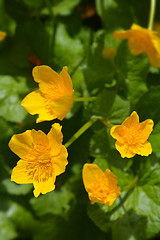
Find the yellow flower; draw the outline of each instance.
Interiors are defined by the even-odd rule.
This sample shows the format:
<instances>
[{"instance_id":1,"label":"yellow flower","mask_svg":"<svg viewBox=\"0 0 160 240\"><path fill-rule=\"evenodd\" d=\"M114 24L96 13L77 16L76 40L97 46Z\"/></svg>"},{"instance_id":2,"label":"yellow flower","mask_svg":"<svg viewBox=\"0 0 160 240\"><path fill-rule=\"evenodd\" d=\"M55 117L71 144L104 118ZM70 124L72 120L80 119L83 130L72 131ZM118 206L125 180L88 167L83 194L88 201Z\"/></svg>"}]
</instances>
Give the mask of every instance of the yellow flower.
<instances>
[{"instance_id":1,"label":"yellow flower","mask_svg":"<svg viewBox=\"0 0 160 240\"><path fill-rule=\"evenodd\" d=\"M61 121L66 115L69 111L72 105L73 101L73 95L74 91L73 88L72 81L67 71L67 67L63 67L63 69L60 74L57 73L48 66L42 65L41 66L37 66L33 68L33 77L35 81L39 83L39 90L34 91L27 95L23 100L21 104L29 113L33 115L35 114L39 114L39 116L36 122L38 123L44 121L49 121L57 118Z\"/></svg>"},{"instance_id":2,"label":"yellow flower","mask_svg":"<svg viewBox=\"0 0 160 240\"><path fill-rule=\"evenodd\" d=\"M40 130L37 131L33 129L20 134L13 135L9 143L9 146L12 151L20 157L16 167L14 167L12 173L11 177L11 181L13 181L19 184L24 184L33 183L35 189L33 192L35 197L38 197L40 193L44 194L51 191L55 189L55 181L56 177L65 171L65 168L68 163L67 158L68 154L66 148L62 145L62 141L63 137L61 130L61 126L57 123L53 124L51 129L47 135Z\"/></svg>"},{"instance_id":3,"label":"yellow flower","mask_svg":"<svg viewBox=\"0 0 160 240\"><path fill-rule=\"evenodd\" d=\"M86 190L88 193L89 199L91 200L91 204L93 204L96 202L103 204L107 206L111 206L116 199L117 199L120 193L120 188L121 187L117 186L117 177L108 169L104 170L106 171L104 172L95 164L90 164L86 163L83 167L82 173L84 185Z\"/></svg>"},{"instance_id":4,"label":"yellow flower","mask_svg":"<svg viewBox=\"0 0 160 240\"><path fill-rule=\"evenodd\" d=\"M117 39L128 39L129 42L128 42L130 50L133 55L138 55L142 53L146 53L149 59L150 63L154 66L159 68L160 66L160 39L155 31L152 31L141 27L135 24L134 23L131 27L131 29L126 31L115 31L113 35L114 38Z\"/></svg>"},{"instance_id":5,"label":"yellow flower","mask_svg":"<svg viewBox=\"0 0 160 240\"><path fill-rule=\"evenodd\" d=\"M2 31L0 31L0 41L3 41L7 35L7 33Z\"/></svg>"},{"instance_id":6,"label":"yellow flower","mask_svg":"<svg viewBox=\"0 0 160 240\"><path fill-rule=\"evenodd\" d=\"M126 157L129 158L133 157L136 153L143 156L147 156L152 153L152 149L151 144L146 140L148 139L151 132L152 132L154 123L151 119L148 119L140 123L139 122L139 118L138 114L134 111L131 115L130 117L126 118L126 120L120 125L113 126L110 131L111 136L117 140L115 144L116 148L120 153L122 158Z\"/></svg>"},{"instance_id":7,"label":"yellow flower","mask_svg":"<svg viewBox=\"0 0 160 240\"><path fill-rule=\"evenodd\" d=\"M102 52L103 57L106 59L114 59L115 55L116 57L117 52L115 48L113 47L106 47L108 48L104 48Z\"/></svg>"}]
</instances>

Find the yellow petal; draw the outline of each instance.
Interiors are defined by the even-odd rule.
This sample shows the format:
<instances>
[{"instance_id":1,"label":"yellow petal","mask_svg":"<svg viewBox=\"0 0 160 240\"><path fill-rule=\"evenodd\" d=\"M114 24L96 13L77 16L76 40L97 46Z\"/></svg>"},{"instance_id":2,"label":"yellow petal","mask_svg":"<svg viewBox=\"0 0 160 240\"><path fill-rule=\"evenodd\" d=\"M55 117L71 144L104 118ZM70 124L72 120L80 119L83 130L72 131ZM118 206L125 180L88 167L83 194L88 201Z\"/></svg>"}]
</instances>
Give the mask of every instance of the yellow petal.
<instances>
[{"instance_id":1,"label":"yellow petal","mask_svg":"<svg viewBox=\"0 0 160 240\"><path fill-rule=\"evenodd\" d=\"M0 41L4 40L6 38L7 34L6 32L0 31Z\"/></svg>"},{"instance_id":2,"label":"yellow petal","mask_svg":"<svg viewBox=\"0 0 160 240\"><path fill-rule=\"evenodd\" d=\"M117 140L122 143L124 142L124 137L123 139L125 130L124 126L118 125L116 125L112 127L110 131L111 136Z\"/></svg>"},{"instance_id":3,"label":"yellow petal","mask_svg":"<svg viewBox=\"0 0 160 240\"><path fill-rule=\"evenodd\" d=\"M126 31L115 31L113 34L113 38L115 39L119 39L123 40L124 39L128 39L130 35L130 30Z\"/></svg>"},{"instance_id":4,"label":"yellow petal","mask_svg":"<svg viewBox=\"0 0 160 240\"><path fill-rule=\"evenodd\" d=\"M26 159L31 149L32 143L31 130L27 130L26 132L19 134L13 135L9 143L9 146L11 150L21 158Z\"/></svg>"},{"instance_id":5,"label":"yellow petal","mask_svg":"<svg viewBox=\"0 0 160 240\"><path fill-rule=\"evenodd\" d=\"M47 181L43 181L37 182L39 181L34 181L33 183L35 190L33 192L35 197L37 197L41 194L39 193L45 194L49 192L54 190L55 188L55 177L56 179L55 175L49 178L48 179Z\"/></svg>"},{"instance_id":6,"label":"yellow petal","mask_svg":"<svg viewBox=\"0 0 160 240\"><path fill-rule=\"evenodd\" d=\"M144 143L149 137L149 136L151 133L152 132L154 123L153 120L149 119L146 120L139 124L140 128L139 129L140 132L138 133L140 134L143 141Z\"/></svg>"},{"instance_id":7,"label":"yellow petal","mask_svg":"<svg viewBox=\"0 0 160 240\"><path fill-rule=\"evenodd\" d=\"M120 152L122 158L128 157L126 158L133 158L131 157L135 156L136 153L133 152L132 149L130 149L128 145L123 144L117 141L115 144L116 149Z\"/></svg>"},{"instance_id":8,"label":"yellow petal","mask_svg":"<svg viewBox=\"0 0 160 240\"><path fill-rule=\"evenodd\" d=\"M131 117L126 118L126 119L122 124L122 126L124 126L128 128L130 128L136 126L138 123L139 125L139 117L137 113L135 112L137 111L133 111L131 115L129 116Z\"/></svg>"},{"instance_id":9,"label":"yellow petal","mask_svg":"<svg viewBox=\"0 0 160 240\"><path fill-rule=\"evenodd\" d=\"M64 148L66 147L62 145L61 147L61 151L58 156L53 157L52 160L53 168L55 172L56 177L57 176L64 172L65 172L66 165L68 164L67 157L68 157L68 153L66 148Z\"/></svg>"},{"instance_id":10,"label":"yellow petal","mask_svg":"<svg viewBox=\"0 0 160 240\"><path fill-rule=\"evenodd\" d=\"M140 26L136 24L132 24L131 29L132 30L140 30L145 29Z\"/></svg>"},{"instance_id":11,"label":"yellow petal","mask_svg":"<svg viewBox=\"0 0 160 240\"><path fill-rule=\"evenodd\" d=\"M43 108L46 108L46 103L45 98L44 98L39 90L35 90L37 91L34 91L30 93L22 100L21 104L29 113L33 115L35 114L39 114Z\"/></svg>"},{"instance_id":12,"label":"yellow petal","mask_svg":"<svg viewBox=\"0 0 160 240\"><path fill-rule=\"evenodd\" d=\"M64 67L63 68L60 74L61 78L62 77L64 84L65 90L66 88L66 93L74 92L73 91L73 86L72 81L67 71L67 67L66 66Z\"/></svg>"},{"instance_id":13,"label":"yellow petal","mask_svg":"<svg viewBox=\"0 0 160 240\"><path fill-rule=\"evenodd\" d=\"M53 87L55 86L57 88L61 88L62 85L63 87L63 83L62 79L59 74L54 71L53 69L48 66L44 65L40 65L42 66L38 66L34 67L32 72L34 80L39 83L40 90L43 92L44 91L49 88L49 85Z\"/></svg>"},{"instance_id":14,"label":"yellow petal","mask_svg":"<svg viewBox=\"0 0 160 240\"><path fill-rule=\"evenodd\" d=\"M52 108L54 113L57 117L59 120L63 120L63 119L69 111L72 105L73 101L73 92L68 94L67 94L59 98L52 101Z\"/></svg>"},{"instance_id":15,"label":"yellow petal","mask_svg":"<svg viewBox=\"0 0 160 240\"><path fill-rule=\"evenodd\" d=\"M49 145L51 150L51 156L54 157L52 156L56 156L60 153L62 146L63 135L61 131L62 127L59 123L54 123L56 124L53 124L51 129L47 135L49 141Z\"/></svg>"},{"instance_id":16,"label":"yellow petal","mask_svg":"<svg viewBox=\"0 0 160 240\"><path fill-rule=\"evenodd\" d=\"M34 145L38 145L43 147L43 149L45 149L49 147L49 142L47 137L45 133L40 130L37 131L33 129L31 131L31 135L33 140L32 140Z\"/></svg>"},{"instance_id":17,"label":"yellow petal","mask_svg":"<svg viewBox=\"0 0 160 240\"><path fill-rule=\"evenodd\" d=\"M152 153L152 149L151 145L147 140L146 142L142 144L138 144L134 149L135 153L136 153L142 156L147 156L151 154Z\"/></svg>"},{"instance_id":18,"label":"yellow petal","mask_svg":"<svg viewBox=\"0 0 160 240\"><path fill-rule=\"evenodd\" d=\"M97 181L95 180L103 176L104 174L102 170L95 164L91 164L85 163L87 164L84 164L82 172L82 175L85 188L87 190L89 185L95 182Z\"/></svg>"},{"instance_id":19,"label":"yellow petal","mask_svg":"<svg viewBox=\"0 0 160 240\"><path fill-rule=\"evenodd\" d=\"M33 182L32 177L30 174L29 176L28 165L27 161L21 160L19 160L16 167L13 168L11 176L11 181L13 181L19 184L24 184L31 183Z\"/></svg>"}]
</instances>

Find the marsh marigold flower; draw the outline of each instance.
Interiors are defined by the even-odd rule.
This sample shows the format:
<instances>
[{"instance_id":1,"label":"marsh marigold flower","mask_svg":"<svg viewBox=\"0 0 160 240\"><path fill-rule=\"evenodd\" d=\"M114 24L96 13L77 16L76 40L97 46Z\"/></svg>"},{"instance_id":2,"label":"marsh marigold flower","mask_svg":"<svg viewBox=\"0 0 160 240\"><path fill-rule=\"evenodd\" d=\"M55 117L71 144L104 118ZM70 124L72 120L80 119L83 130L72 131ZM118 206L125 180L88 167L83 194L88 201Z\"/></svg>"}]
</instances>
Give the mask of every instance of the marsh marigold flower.
<instances>
[{"instance_id":1,"label":"marsh marigold flower","mask_svg":"<svg viewBox=\"0 0 160 240\"><path fill-rule=\"evenodd\" d=\"M122 158L126 157L129 158L133 157L136 153L143 156L147 156L152 153L152 149L151 144L146 140L148 139L151 132L152 132L154 123L151 119L148 119L140 123L139 122L139 118L138 114L134 111L135 112L132 112L131 116L127 118L126 119L121 125L116 125L111 128L110 132L111 136L117 140L115 144L116 149L120 152Z\"/></svg>"},{"instance_id":2,"label":"marsh marigold flower","mask_svg":"<svg viewBox=\"0 0 160 240\"><path fill-rule=\"evenodd\" d=\"M6 38L7 34L6 32L0 31L0 41L2 41Z\"/></svg>"},{"instance_id":3,"label":"marsh marigold flower","mask_svg":"<svg viewBox=\"0 0 160 240\"><path fill-rule=\"evenodd\" d=\"M135 24L134 23L131 27L131 29L126 31L115 31L113 35L114 38L117 39L128 39L129 46L130 50L133 55L138 55L142 53L146 53L149 59L150 63L154 66L159 68L160 66L160 38L158 37L156 32L154 31L143 28Z\"/></svg>"},{"instance_id":4,"label":"marsh marigold flower","mask_svg":"<svg viewBox=\"0 0 160 240\"><path fill-rule=\"evenodd\" d=\"M11 180L19 184L24 184L33 183L35 189L33 192L35 197L38 197L40 193L44 194L51 191L55 189L55 181L56 177L65 171L65 168L68 163L67 158L68 154L66 148L62 145L62 141L63 137L61 130L61 126L57 123L53 124L51 129L47 135L40 130L36 131L37 130L28 130L24 133L13 135L9 143L9 146L12 151L20 157L16 167L14 167L11 176Z\"/></svg>"},{"instance_id":5,"label":"marsh marigold flower","mask_svg":"<svg viewBox=\"0 0 160 240\"><path fill-rule=\"evenodd\" d=\"M116 176L108 169L104 170L106 171L104 172L95 164L90 164L86 163L83 167L82 175L85 188L88 193L89 199L91 200L91 204L93 204L96 202L103 204L107 206L111 206L116 199L117 199L120 193L120 188L121 187L117 186L117 176Z\"/></svg>"},{"instance_id":6,"label":"marsh marigold flower","mask_svg":"<svg viewBox=\"0 0 160 240\"><path fill-rule=\"evenodd\" d=\"M28 94L23 100L21 104L29 113L33 115L35 114L39 114L39 116L36 122L49 121L58 118L59 120L63 120L63 119L69 111L72 105L73 101L73 95L74 91L73 88L72 81L67 71L67 67L63 67L63 69L60 74L57 73L48 66L43 65L41 66L37 66L33 68L33 77L36 82L39 83L39 89Z\"/></svg>"}]
</instances>

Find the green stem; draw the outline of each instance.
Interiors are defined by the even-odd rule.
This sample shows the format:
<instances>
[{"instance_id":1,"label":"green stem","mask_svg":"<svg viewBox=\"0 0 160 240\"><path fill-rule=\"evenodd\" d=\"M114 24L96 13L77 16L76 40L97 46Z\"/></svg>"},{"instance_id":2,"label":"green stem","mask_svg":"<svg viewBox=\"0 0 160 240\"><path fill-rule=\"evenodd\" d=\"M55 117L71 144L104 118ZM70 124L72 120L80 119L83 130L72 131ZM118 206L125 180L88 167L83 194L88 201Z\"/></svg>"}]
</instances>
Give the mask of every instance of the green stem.
<instances>
[{"instance_id":1,"label":"green stem","mask_svg":"<svg viewBox=\"0 0 160 240\"><path fill-rule=\"evenodd\" d=\"M67 148L77 139L89 128L90 128L97 119L98 118L93 118L95 119L92 119L83 125L73 136L69 139L65 145L66 149Z\"/></svg>"},{"instance_id":2,"label":"green stem","mask_svg":"<svg viewBox=\"0 0 160 240\"><path fill-rule=\"evenodd\" d=\"M138 176L136 175L132 182L127 185L128 186L123 187L123 190L128 190L123 198L122 199L119 195L120 201L120 203L114 208L109 212L108 211L107 216L109 216L109 217L121 207L125 208L124 207L123 205L127 199L132 192L137 183L138 179Z\"/></svg>"},{"instance_id":3,"label":"green stem","mask_svg":"<svg viewBox=\"0 0 160 240\"><path fill-rule=\"evenodd\" d=\"M108 121L103 119L101 119L99 118L99 119L107 128L111 129L112 127L109 122L108 124Z\"/></svg>"},{"instance_id":4,"label":"green stem","mask_svg":"<svg viewBox=\"0 0 160 240\"><path fill-rule=\"evenodd\" d=\"M155 14L156 0L151 0L150 4L151 2L150 7L150 13L149 18L148 29L151 30L152 30L154 17Z\"/></svg>"},{"instance_id":5,"label":"green stem","mask_svg":"<svg viewBox=\"0 0 160 240\"><path fill-rule=\"evenodd\" d=\"M74 100L76 102L81 102L88 101L92 101L96 99L96 97L75 97Z\"/></svg>"},{"instance_id":6,"label":"green stem","mask_svg":"<svg viewBox=\"0 0 160 240\"><path fill-rule=\"evenodd\" d=\"M128 190L132 188L136 185L138 180L138 176L136 175L134 179L131 181L133 182L131 182L127 185L124 187L123 186L123 190Z\"/></svg>"}]
</instances>

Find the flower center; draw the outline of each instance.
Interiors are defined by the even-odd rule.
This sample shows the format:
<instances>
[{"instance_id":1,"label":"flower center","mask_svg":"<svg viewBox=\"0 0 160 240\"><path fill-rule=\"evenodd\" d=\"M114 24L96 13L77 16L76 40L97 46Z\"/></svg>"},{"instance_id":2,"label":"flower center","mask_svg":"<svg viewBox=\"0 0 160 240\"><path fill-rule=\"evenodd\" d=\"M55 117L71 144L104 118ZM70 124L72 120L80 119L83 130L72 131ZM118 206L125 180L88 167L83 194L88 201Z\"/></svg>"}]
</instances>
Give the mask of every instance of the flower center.
<instances>
[{"instance_id":1,"label":"flower center","mask_svg":"<svg viewBox=\"0 0 160 240\"><path fill-rule=\"evenodd\" d=\"M30 153L28 157L30 160L27 164L26 169L28 173L29 177L29 179L34 181L41 182L47 181L49 178L53 176L54 171L53 166L51 160L50 149L40 144L35 144L37 145L33 145L33 146Z\"/></svg>"},{"instance_id":2,"label":"flower center","mask_svg":"<svg viewBox=\"0 0 160 240\"><path fill-rule=\"evenodd\" d=\"M64 92L61 88L59 88L56 86L52 86L48 87L49 88L43 90L42 93L42 94L45 98L49 100L53 100L58 98L62 96L63 96Z\"/></svg>"},{"instance_id":3,"label":"flower center","mask_svg":"<svg viewBox=\"0 0 160 240\"><path fill-rule=\"evenodd\" d=\"M93 193L92 194L92 198L93 197L100 199L106 199L107 194L108 195L110 187L109 186L109 182L107 178L105 177L107 176L102 176L93 183L89 185L89 192Z\"/></svg>"}]
</instances>

